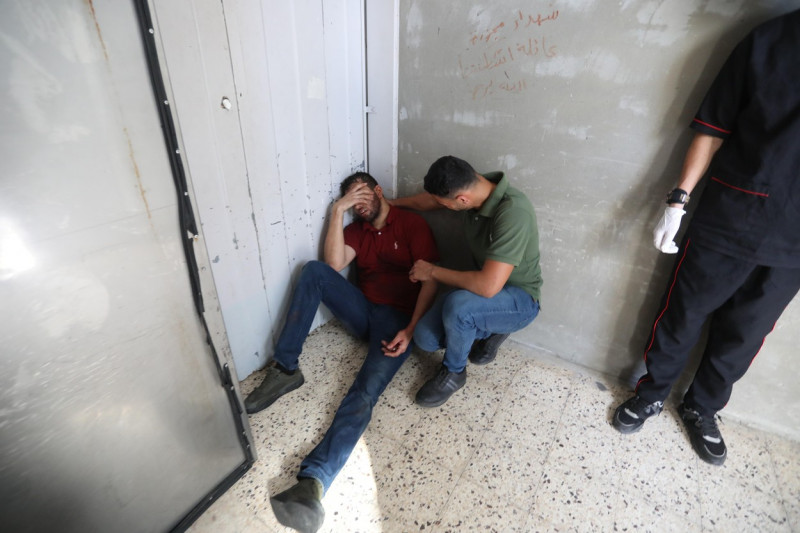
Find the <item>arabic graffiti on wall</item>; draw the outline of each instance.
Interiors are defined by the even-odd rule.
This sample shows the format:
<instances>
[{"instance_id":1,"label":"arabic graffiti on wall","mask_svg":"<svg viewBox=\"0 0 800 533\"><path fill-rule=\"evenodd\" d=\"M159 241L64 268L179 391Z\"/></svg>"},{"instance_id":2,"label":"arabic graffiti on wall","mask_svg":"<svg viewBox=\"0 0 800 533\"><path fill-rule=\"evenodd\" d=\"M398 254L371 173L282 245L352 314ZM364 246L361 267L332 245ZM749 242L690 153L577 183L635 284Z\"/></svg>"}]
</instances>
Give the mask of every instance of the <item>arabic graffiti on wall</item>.
<instances>
[{"instance_id":1,"label":"arabic graffiti on wall","mask_svg":"<svg viewBox=\"0 0 800 533\"><path fill-rule=\"evenodd\" d=\"M521 69L522 65L531 61L555 57L558 53L558 47L554 44L551 31L559 16L559 10L554 10L548 14L526 12L518 9L510 18L491 25L485 30L472 33L468 39L468 45L462 53L458 54L458 71L461 78L467 81L473 101L501 94L517 94L525 91L529 86L527 77Z\"/></svg>"}]
</instances>

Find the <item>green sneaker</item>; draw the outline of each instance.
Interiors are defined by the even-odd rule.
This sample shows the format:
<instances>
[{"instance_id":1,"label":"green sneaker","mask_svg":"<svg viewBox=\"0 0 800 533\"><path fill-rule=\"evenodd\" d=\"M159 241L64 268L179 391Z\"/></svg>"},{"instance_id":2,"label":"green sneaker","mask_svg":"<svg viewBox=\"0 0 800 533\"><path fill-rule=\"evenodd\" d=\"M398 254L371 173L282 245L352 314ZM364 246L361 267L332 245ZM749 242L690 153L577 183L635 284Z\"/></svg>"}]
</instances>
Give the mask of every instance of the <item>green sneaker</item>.
<instances>
[{"instance_id":1,"label":"green sneaker","mask_svg":"<svg viewBox=\"0 0 800 533\"><path fill-rule=\"evenodd\" d=\"M321 502L323 490L321 482L313 478L300 478L298 483L289 489L269 499L274 513L278 521L283 525L304 533L315 533L321 527L324 520L324 509Z\"/></svg>"},{"instance_id":2,"label":"green sneaker","mask_svg":"<svg viewBox=\"0 0 800 533\"><path fill-rule=\"evenodd\" d=\"M262 382L256 389L251 392L245 400L245 406L247 414L254 414L268 407L279 398L287 393L300 387L304 382L304 378L299 368L292 374L286 374L273 365L267 368L266 374Z\"/></svg>"}]
</instances>

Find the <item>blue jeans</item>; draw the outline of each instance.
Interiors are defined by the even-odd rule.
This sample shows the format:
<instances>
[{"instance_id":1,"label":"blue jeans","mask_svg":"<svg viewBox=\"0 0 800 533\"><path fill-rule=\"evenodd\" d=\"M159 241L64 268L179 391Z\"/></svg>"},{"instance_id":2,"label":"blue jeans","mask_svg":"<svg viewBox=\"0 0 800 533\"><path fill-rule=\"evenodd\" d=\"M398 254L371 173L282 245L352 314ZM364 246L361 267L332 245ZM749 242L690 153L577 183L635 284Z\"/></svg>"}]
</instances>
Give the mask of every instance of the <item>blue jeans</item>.
<instances>
[{"instance_id":1,"label":"blue jeans","mask_svg":"<svg viewBox=\"0 0 800 533\"><path fill-rule=\"evenodd\" d=\"M422 318L415 329L414 340L417 346L430 352L445 348L445 353L443 363L449 371L458 373L465 370L470 349L476 339L484 339L495 333L501 334L514 332L530 324L539 313L539 304L528 293L517 287L507 285L497 294L491 298L486 298L465 290L454 290L439 297L431 308Z\"/></svg>"},{"instance_id":2,"label":"blue jeans","mask_svg":"<svg viewBox=\"0 0 800 533\"><path fill-rule=\"evenodd\" d=\"M349 332L369 343L367 355L352 385L340 405L328 430L322 440L302 462L298 477L311 477L320 481L326 491L347 460L371 419L372 410L381 394L411 352L410 344L406 351L394 358L383 355L381 341L393 339L397 332L406 327L411 319L408 315L387 305L377 305L369 302L360 290L327 265L318 261L311 261L305 265L293 294L285 324L277 343L274 359L288 370L298 368L298 359L320 303L324 303Z\"/></svg>"}]
</instances>

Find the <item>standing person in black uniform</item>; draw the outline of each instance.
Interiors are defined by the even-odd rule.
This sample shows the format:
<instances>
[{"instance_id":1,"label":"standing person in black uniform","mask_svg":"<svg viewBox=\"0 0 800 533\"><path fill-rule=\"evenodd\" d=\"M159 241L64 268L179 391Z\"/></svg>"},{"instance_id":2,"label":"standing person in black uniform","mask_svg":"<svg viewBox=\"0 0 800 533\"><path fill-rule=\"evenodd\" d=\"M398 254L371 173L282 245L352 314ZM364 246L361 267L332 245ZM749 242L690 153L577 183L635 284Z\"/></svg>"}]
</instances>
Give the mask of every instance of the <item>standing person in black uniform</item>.
<instances>
[{"instance_id":1,"label":"standing person in black uniform","mask_svg":"<svg viewBox=\"0 0 800 533\"><path fill-rule=\"evenodd\" d=\"M703 460L720 466L728 454L716 421L716 414L727 404L734 383L744 375L776 321L800 288L800 11L795 11L757 26L733 51L713 83L691 125L696 133L686 156L678 187L668 195L666 210L654 232L655 246L665 253L679 253L645 350L646 373L638 382L633 396L616 409L612 425L622 433L638 431L648 417L659 414L673 384L683 371L690 351L699 340L703 325L709 320L709 336L699 367L679 409L694 449ZM673 241L691 193L708 169L709 181L679 249Z\"/></svg>"}]
</instances>

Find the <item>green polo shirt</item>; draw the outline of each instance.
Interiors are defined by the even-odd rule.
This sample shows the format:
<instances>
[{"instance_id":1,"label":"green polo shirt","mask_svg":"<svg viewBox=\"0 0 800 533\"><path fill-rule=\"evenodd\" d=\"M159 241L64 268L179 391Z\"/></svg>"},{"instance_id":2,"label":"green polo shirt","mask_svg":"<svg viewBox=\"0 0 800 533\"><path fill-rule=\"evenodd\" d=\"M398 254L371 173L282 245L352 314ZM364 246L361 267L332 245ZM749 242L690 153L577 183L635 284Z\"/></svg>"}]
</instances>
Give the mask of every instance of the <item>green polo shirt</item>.
<instances>
[{"instance_id":1,"label":"green polo shirt","mask_svg":"<svg viewBox=\"0 0 800 533\"><path fill-rule=\"evenodd\" d=\"M486 258L515 266L507 283L525 290L536 300L540 301L540 290L542 283L537 222L532 204L523 193L510 186L508 180L501 171L483 174L485 178L498 185L479 210L465 210L465 221L466 237L477 268L481 270Z\"/></svg>"}]
</instances>

